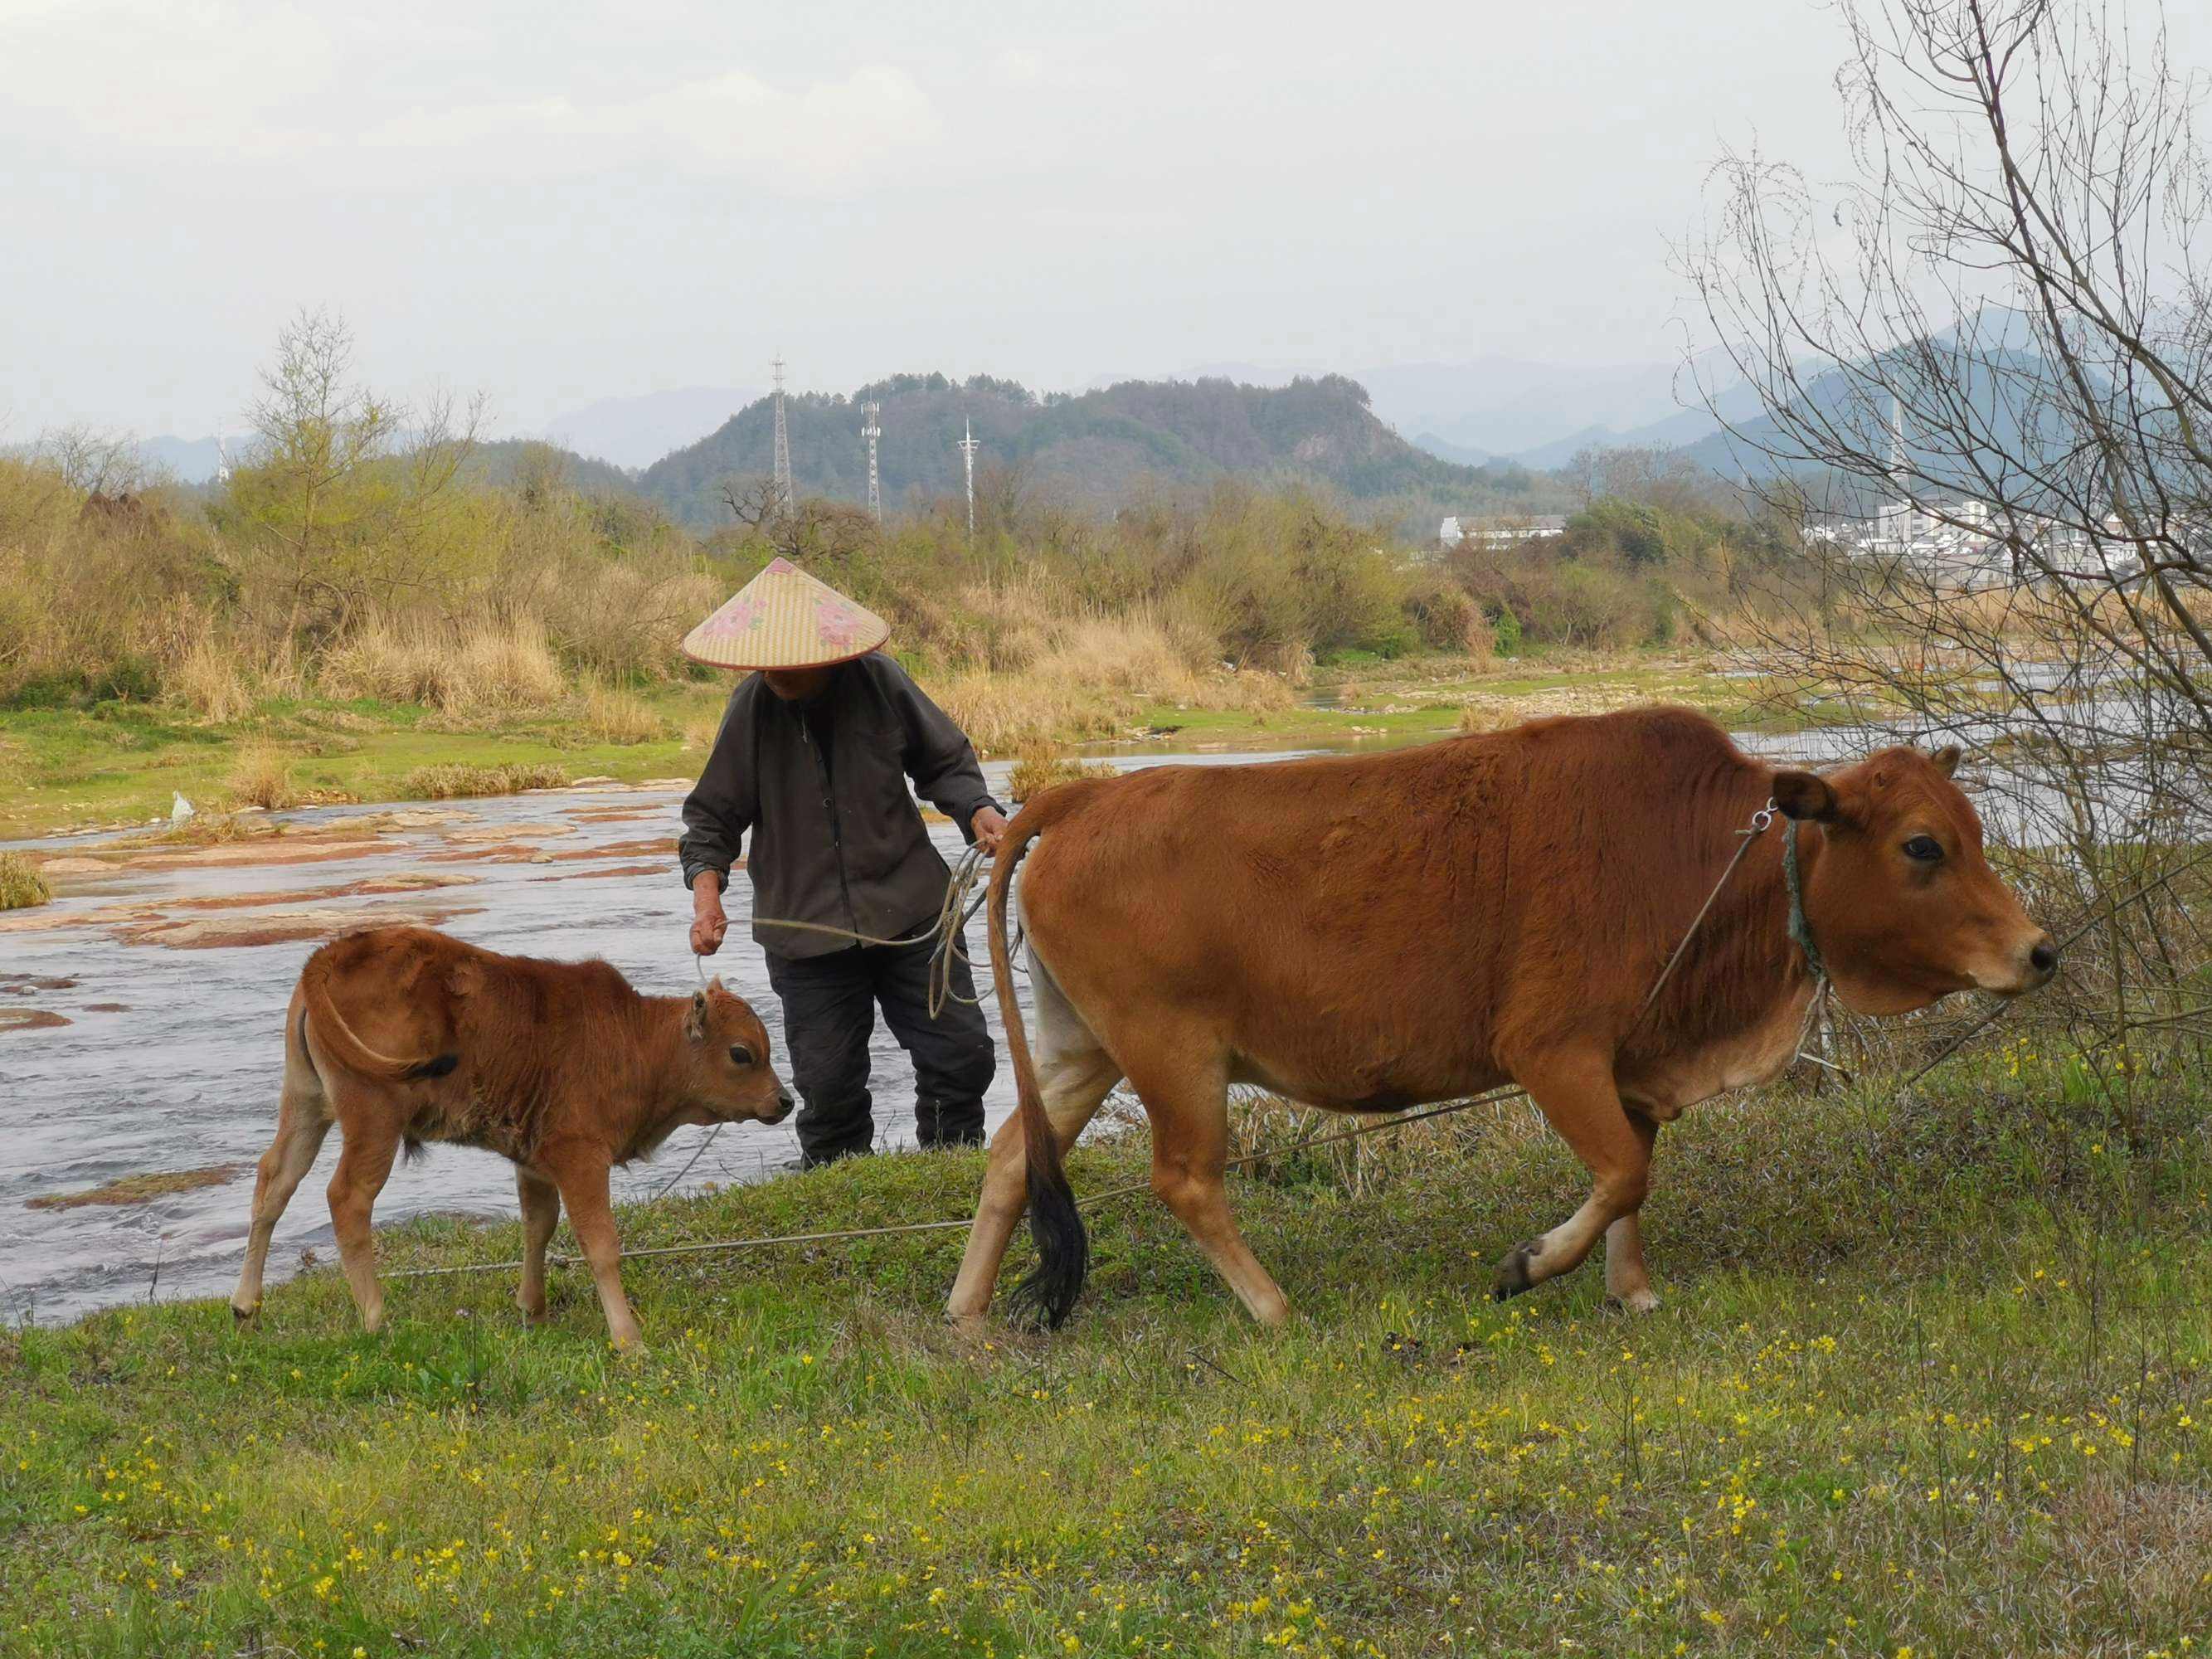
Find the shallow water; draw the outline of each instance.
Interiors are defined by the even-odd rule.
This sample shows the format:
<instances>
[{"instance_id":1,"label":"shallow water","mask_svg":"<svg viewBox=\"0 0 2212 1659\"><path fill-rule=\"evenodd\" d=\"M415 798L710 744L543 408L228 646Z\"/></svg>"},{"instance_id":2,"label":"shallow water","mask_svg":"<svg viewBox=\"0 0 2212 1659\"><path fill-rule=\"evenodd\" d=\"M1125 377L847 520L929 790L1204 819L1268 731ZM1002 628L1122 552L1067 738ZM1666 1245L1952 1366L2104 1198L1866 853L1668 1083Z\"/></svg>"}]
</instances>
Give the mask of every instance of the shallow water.
<instances>
[{"instance_id":1,"label":"shallow water","mask_svg":"<svg viewBox=\"0 0 2212 1659\"><path fill-rule=\"evenodd\" d=\"M431 919L467 940L498 951L552 957L604 957L648 994L681 994L697 982L686 940L690 908L672 854L682 788L574 790L403 808L449 818L386 836L358 854L318 862L174 867L125 872L0 922L0 1016L37 1009L64 1017L66 1026L0 1031L0 1319L48 1322L147 1297L228 1294L242 1252L255 1163L272 1133L281 1073L283 1015L298 970L319 939L197 948L126 940L150 926L284 919L301 910L344 912L344 921L301 916L295 925L328 932L386 919ZM655 1196L682 1176L677 1190L763 1178L797 1155L790 1123L738 1126L680 1130L652 1161L615 1172L617 1202ZM380 1224L434 1212L504 1220L515 1212L512 1167L492 1155L436 1146L418 1164L397 1167L376 1207ZM339 1152L334 1134L279 1225L269 1266L273 1278L297 1270L302 1249L335 1258L323 1187ZM30 1200L92 1188L121 1176L234 1164L228 1182L130 1206L32 1210ZM731 939L711 968L759 1011L781 1054L781 1012L749 933L750 884L738 879L730 891ZM878 1145L912 1144L912 1068L879 1021L872 1049ZM330 892L415 872L470 878L466 884L378 895ZM380 810L350 805L279 815L306 830ZM986 1104L994 1127L1014 1103L1001 1046L1001 1070ZM283 903L192 909L192 901L276 894ZM957 855L958 832L940 822L931 831L949 858ZM1207 764L1285 757L1279 755L1206 755ZM1119 763L1129 768L1190 757L1154 755ZM41 844L80 852L97 843L74 840ZM979 961L983 945L981 918L969 930Z\"/></svg>"}]
</instances>

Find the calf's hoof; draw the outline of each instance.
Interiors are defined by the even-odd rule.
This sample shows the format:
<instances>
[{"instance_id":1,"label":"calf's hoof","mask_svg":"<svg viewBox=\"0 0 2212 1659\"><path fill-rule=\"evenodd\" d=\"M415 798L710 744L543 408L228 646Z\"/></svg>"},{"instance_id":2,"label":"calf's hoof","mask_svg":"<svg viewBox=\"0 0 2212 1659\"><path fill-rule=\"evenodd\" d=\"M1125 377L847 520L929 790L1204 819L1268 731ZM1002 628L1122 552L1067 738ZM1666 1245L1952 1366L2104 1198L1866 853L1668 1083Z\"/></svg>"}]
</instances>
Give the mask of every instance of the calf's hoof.
<instances>
[{"instance_id":1,"label":"calf's hoof","mask_svg":"<svg viewBox=\"0 0 2212 1659\"><path fill-rule=\"evenodd\" d=\"M945 1316L945 1325L957 1336L969 1341L981 1341L987 1336L988 1326L987 1316L981 1313L956 1313L948 1310Z\"/></svg>"},{"instance_id":2,"label":"calf's hoof","mask_svg":"<svg viewBox=\"0 0 2212 1659\"><path fill-rule=\"evenodd\" d=\"M234 1301L229 1304L235 1323L243 1324L254 1320L260 1310L260 1304L257 1302L249 1305L242 1305Z\"/></svg>"},{"instance_id":3,"label":"calf's hoof","mask_svg":"<svg viewBox=\"0 0 2212 1659\"><path fill-rule=\"evenodd\" d=\"M1501 1302L1529 1291L1536 1282L1529 1266L1540 1249L1540 1242L1532 1240L1520 1244L1507 1255L1498 1268L1493 1286L1493 1299Z\"/></svg>"},{"instance_id":4,"label":"calf's hoof","mask_svg":"<svg viewBox=\"0 0 2212 1659\"><path fill-rule=\"evenodd\" d=\"M1648 1287L1613 1294L1612 1299L1628 1313L1640 1316L1657 1312L1662 1305L1658 1293Z\"/></svg>"}]
</instances>

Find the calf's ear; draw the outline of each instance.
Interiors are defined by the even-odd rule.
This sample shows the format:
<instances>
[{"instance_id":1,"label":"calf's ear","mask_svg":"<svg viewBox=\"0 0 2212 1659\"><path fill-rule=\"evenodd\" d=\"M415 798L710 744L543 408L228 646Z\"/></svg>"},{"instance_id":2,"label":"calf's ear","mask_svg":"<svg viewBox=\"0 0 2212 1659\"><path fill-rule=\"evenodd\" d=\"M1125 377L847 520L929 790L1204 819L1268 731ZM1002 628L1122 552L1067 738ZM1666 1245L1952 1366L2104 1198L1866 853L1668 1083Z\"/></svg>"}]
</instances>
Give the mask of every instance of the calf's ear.
<instances>
[{"instance_id":1,"label":"calf's ear","mask_svg":"<svg viewBox=\"0 0 2212 1659\"><path fill-rule=\"evenodd\" d=\"M1832 822L1838 816L1838 799L1832 787L1822 778L1809 771L1789 769L1774 773L1771 792L1775 807L1792 820Z\"/></svg>"},{"instance_id":2,"label":"calf's ear","mask_svg":"<svg viewBox=\"0 0 2212 1659\"><path fill-rule=\"evenodd\" d=\"M710 995L705 988L694 991L684 1024L684 1031L688 1039L695 1042L703 1042L707 1034L707 1024Z\"/></svg>"},{"instance_id":3,"label":"calf's ear","mask_svg":"<svg viewBox=\"0 0 2212 1659\"><path fill-rule=\"evenodd\" d=\"M1933 752L1929 758L1936 769L1946 777L1953 776L1962 757L1962 751L1958 745L1947 745Z\"/></svg>"}]
</instances>

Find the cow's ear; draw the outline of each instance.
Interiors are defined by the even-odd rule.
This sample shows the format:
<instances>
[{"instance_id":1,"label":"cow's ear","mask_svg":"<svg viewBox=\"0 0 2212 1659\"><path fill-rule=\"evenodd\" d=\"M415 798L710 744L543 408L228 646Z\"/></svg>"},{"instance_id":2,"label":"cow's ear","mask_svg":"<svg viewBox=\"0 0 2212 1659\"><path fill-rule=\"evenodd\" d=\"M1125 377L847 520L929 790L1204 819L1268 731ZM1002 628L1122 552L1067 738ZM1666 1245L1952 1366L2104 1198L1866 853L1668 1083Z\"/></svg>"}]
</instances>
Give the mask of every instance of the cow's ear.
<instances>
[{"instance_id":1,"label":"cow's ear","mask_svg":"<svg viewBox=\"0 0 2212 1659\"><path fill-rule=\"evenodd\" d=\"M710 995L706 988L694 991L684 1024L685 1036L694 1042L703 1042L707 1034L707 1024Z\"/></svg>"},{"instance_id":2,"label":"cow's ear","mask_svg":"<svg viewBox=\"0 0 2212 1659\"><path fill-rule=\"evenodd\" d=\"M1929 757L1935 767L1946 777L1953 776L1962 757L1962 751L1958 745L1946 745L1934 752Z\"/></svg>"},{"instance_id":3,"label":"cow's ear","mask_svg":"<svg viewBox=\"0 0 2212 1659\"><path fill-rule=\"evenodd\" d=\"M1773 777L1771 794L1776 808L1794 820L1832 822L1839 815L1837 793L1826 780L1809 771L1790 769L1778 771Z\"/></svg>"}]
</instances>

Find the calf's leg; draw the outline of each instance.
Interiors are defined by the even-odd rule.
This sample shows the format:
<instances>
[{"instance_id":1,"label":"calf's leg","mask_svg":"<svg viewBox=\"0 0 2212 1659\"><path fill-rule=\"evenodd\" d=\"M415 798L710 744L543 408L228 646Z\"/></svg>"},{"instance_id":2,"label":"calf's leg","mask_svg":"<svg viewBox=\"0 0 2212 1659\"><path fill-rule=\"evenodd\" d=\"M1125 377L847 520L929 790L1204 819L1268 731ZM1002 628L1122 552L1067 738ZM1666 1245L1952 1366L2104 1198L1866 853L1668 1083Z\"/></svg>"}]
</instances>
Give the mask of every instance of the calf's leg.
<instances>
[{"instance_id":1,"label":"calf's leg","mask_svg":"<svg viewBox=\"0 0 2212 1659\"><path fill-rule=\"evenodd\" d=\"M640 1343L641 1330L623 1291L620 1276L620 1243L611 1206L609 1166L604 1153L587 1148L548 1149L542 1159L556 1184L575 1237L592 1274L614 1346L628 1350Z\"/></svg>"},{"instance_id":2,"label":"calf's leg","mask_svg":"<svg viewBox=\"0 0 2212 1659\"><path fill-rule=\"evenodd\" d=\"M346 1126L343 1152L327 1192L341 1261L365 1329L372 1334L381 1328L384 1299L375 1276L372 1218L374 1203L387 1178L399 1145L396 1132L372 1120L371 1111L345 1112L342 1103L340 1115Z\"/></svg>"},{"instance_id":3,"label":"calf's leg","mask_svg":"<svg viewBox=\"0 0 2212 1659\"><path fill-rule=\"evenodd\" d=\"M1035 988L1037 1080L1048 1121L1064 1155L1122 1075L1119 1067L1032 957L1032 981ZM983 1322L1006 1249L1027 1204L1024 1148L1019 1120L1009 1117L994 1136L979 1206L946 1308L946 1319L966 1330L975 1331Z\"/></svg>"},{"instance_id":4,"label":"calf's leg","mask_svg":"<svg viewBox=\"0 0 2212 1659\"><path fill-rule=\"evenodd\" d=\"M1577 1267L1614 1222L1634 1215L1646 1194L1652 1136L1638 1131L1620 1098L1607 1060L1593 1055L1565 1057L1519 1073L1520 1080L1595 1177L1590 1196L1566 1221L1509 1253L1498 1267L1494 1289L1496 1298L1504 1299Z\"/></svg>"},{"instance_id":5,"label":"calf's leg","mask_svg":"<svg viewBox=\"0 0 2212 1659\"><path fill-rule=\"evenodd\" d=\"M517 1188L524 1229L524 1260L516 1303L530 1323L543 1322L547 1311L545 1285L547 1246L559 1222L560 1191L552 1182L519 1167L516 1172Z\"/></svg>"},{"instance_id":6,"label":"calf's leg","mask_svg":"<svg viewBox=\"0 0 2212 1659\"><path fill-rule=\"evenodd\" d=\"M231 1304L235 1317L250 1318L260 1307L266 1260L275 1228L301 1181L312 1167L331 1127L326 1098L312 1068L305 1060L288 1058L278 1121L272 1143L258 1162L245 1260Z\"/></svg>"}]
</instances>

